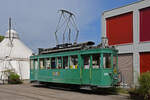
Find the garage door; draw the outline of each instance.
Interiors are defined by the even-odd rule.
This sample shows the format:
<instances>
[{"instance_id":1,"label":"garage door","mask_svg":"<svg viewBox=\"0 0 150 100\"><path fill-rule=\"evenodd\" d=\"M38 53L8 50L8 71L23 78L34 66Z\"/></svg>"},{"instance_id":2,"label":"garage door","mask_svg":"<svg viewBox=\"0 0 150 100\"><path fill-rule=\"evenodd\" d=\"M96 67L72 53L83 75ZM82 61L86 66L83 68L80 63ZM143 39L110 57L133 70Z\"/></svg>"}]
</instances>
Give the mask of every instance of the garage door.
<instances>
[{"instance_id":1,"label":"garage door","mask_svg":"<svg viewBox=\"0 0 150 100\"><path fill-rule=\"evenodd\" d=\"M130 87L132 86L133 80L133 55L131 54L122 54L118 56L118 63L119 69L122 75L122 82Z\"/></svg>"}]
</instances>

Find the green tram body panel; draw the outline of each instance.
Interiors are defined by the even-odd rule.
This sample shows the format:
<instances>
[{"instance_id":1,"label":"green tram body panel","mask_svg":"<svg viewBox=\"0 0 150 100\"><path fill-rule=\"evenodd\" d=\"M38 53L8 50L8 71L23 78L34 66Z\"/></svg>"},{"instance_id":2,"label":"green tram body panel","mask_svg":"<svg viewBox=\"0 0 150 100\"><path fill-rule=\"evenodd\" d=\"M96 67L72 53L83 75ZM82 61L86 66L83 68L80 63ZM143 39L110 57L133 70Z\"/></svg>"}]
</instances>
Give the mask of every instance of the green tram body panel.
<instances>
[{"instance_id":1,"label":"green tram body panel","mask_svg":"<svg viewBox=\"0 0 150 100\"><path fill-rule=\"evenodd\" d=\"M30 62L32 61L34 62L29 65L33 67L31 68L30 66L30 81L35 81L48 82L61 83L68 84L87 85L102 87L110 87L116 85L119 80L118 77L118 63L117 50L108 48L97 48L95 49L81 50L64 52L47 54L41 54L33 56L30 57ZM71 68L65 69L40 69L40 59L54 58L63 57L68 57L68 66L70 66L69 63L70 56L74 56L72 55L76 55L78 59L78 68L76 69L69 69ZM92 65L92 58L94 54L100 56L100 63L99 68L93 68ZM109 68L104 68L104 54L108 54L112 55L110 57L111 67ZM89 62L90 60L89 68L87 69L84 68L84 56L89 56ZM114 56L116 57L116 63L115 65L113 64ZM35 61L37 61L37 68L35 65ZM57 67L57 62L56 65Z\"/></svg>"}]
</instances>

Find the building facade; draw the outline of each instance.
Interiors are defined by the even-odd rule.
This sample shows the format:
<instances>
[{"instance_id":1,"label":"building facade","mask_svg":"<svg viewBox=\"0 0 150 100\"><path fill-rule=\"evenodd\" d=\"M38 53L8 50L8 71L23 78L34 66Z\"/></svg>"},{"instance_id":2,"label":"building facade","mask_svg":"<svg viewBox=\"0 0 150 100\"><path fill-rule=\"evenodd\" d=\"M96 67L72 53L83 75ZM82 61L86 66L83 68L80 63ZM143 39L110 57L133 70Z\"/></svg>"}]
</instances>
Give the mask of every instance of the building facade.
<instances>
[{"instance_id":1,"label":"building facade","mask_svg":"<svg viewBox=\"0 0 150 100\"><path fill-rule=\"evenodd\" d=\"M123 77L123 82L129 86L133 86L137 84L139 75L144 72L150 71L150 0L143 0L129 5L114 9L107 11L105 11L102 15L102 36L108 38L108 44L111 46L117 46L115 47L119 50L118 65Z\"/></svg>"}]
</instances>

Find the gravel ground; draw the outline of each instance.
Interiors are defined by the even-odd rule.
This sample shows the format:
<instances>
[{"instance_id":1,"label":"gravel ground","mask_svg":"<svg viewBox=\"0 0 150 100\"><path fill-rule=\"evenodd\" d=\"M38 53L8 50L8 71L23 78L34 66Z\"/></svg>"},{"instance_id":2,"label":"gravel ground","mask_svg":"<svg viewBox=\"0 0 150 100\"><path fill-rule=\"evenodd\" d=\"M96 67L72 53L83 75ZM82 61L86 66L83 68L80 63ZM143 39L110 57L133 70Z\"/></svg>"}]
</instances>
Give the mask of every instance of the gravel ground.
<instances>
[{"instance_id":1,"label":"gravel ground","mask_svg":"<svg viewBox=\"0 0 150 100\"><path fill-rule=\"evenodd\" d=\"M93 93L89 91L77 90L79 91L71 90L54 88L50 87L46 87L38 85L34 86L30 84L24 84L20 85L0 85L0 100L128 100L129 96L127 95L115 95L105 94L97 93Z\"/></svg>"}]
</instances>

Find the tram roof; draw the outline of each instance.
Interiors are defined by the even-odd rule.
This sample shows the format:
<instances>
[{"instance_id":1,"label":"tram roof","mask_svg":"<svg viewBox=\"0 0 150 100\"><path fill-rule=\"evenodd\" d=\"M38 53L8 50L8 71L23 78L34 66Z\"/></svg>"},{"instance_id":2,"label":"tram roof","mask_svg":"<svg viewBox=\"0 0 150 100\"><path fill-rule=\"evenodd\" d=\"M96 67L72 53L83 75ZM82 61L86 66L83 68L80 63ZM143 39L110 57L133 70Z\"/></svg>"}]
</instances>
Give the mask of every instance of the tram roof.
<instances>
[{"instance_id":1,"label":"tram roof","mask_svg":"<svg viewBox=\"0 0 150 100\"><path fill-rule=\"evenodd\" d=\"M95 43L91 41L86 42L77 44L73 44L72 46L72 44L68 44L67 42L67 44L63 44L57 45L57 46L52 48L48 48L44 49L45 48L39 48L39 54L37 55L45 54L49 54L62 52L66 52L75 51L82 50L83 52L83 50L98 49L98 48L103 49L107 49L105 48L110 49L115 49L113 47L105 46L107 47L102 47L102 45L101 44L96 46L94 46Z\"/></svg>"},{"instance_id":2,"label":"tram roof","mask_svg":"<svg viewBox=\"0 0 150 100\"><path fill-rule=\"evenodd\" d=\"M82 55L87 54L102 53L115 53L119 50L117 50L113 47L108 47L104 48L97 46L90 46L92 47L80 48L82 47L71 48L67 48L65 52L65 48L63 49L57 49L53 51L53 49L51 52L47 53L41 53L37 55L32 56L30 57L31 59L38 58L44 58L51 57L66 56L75 55L82 54L80 55L84 54Z\"/></svg>"}]
</instances>

